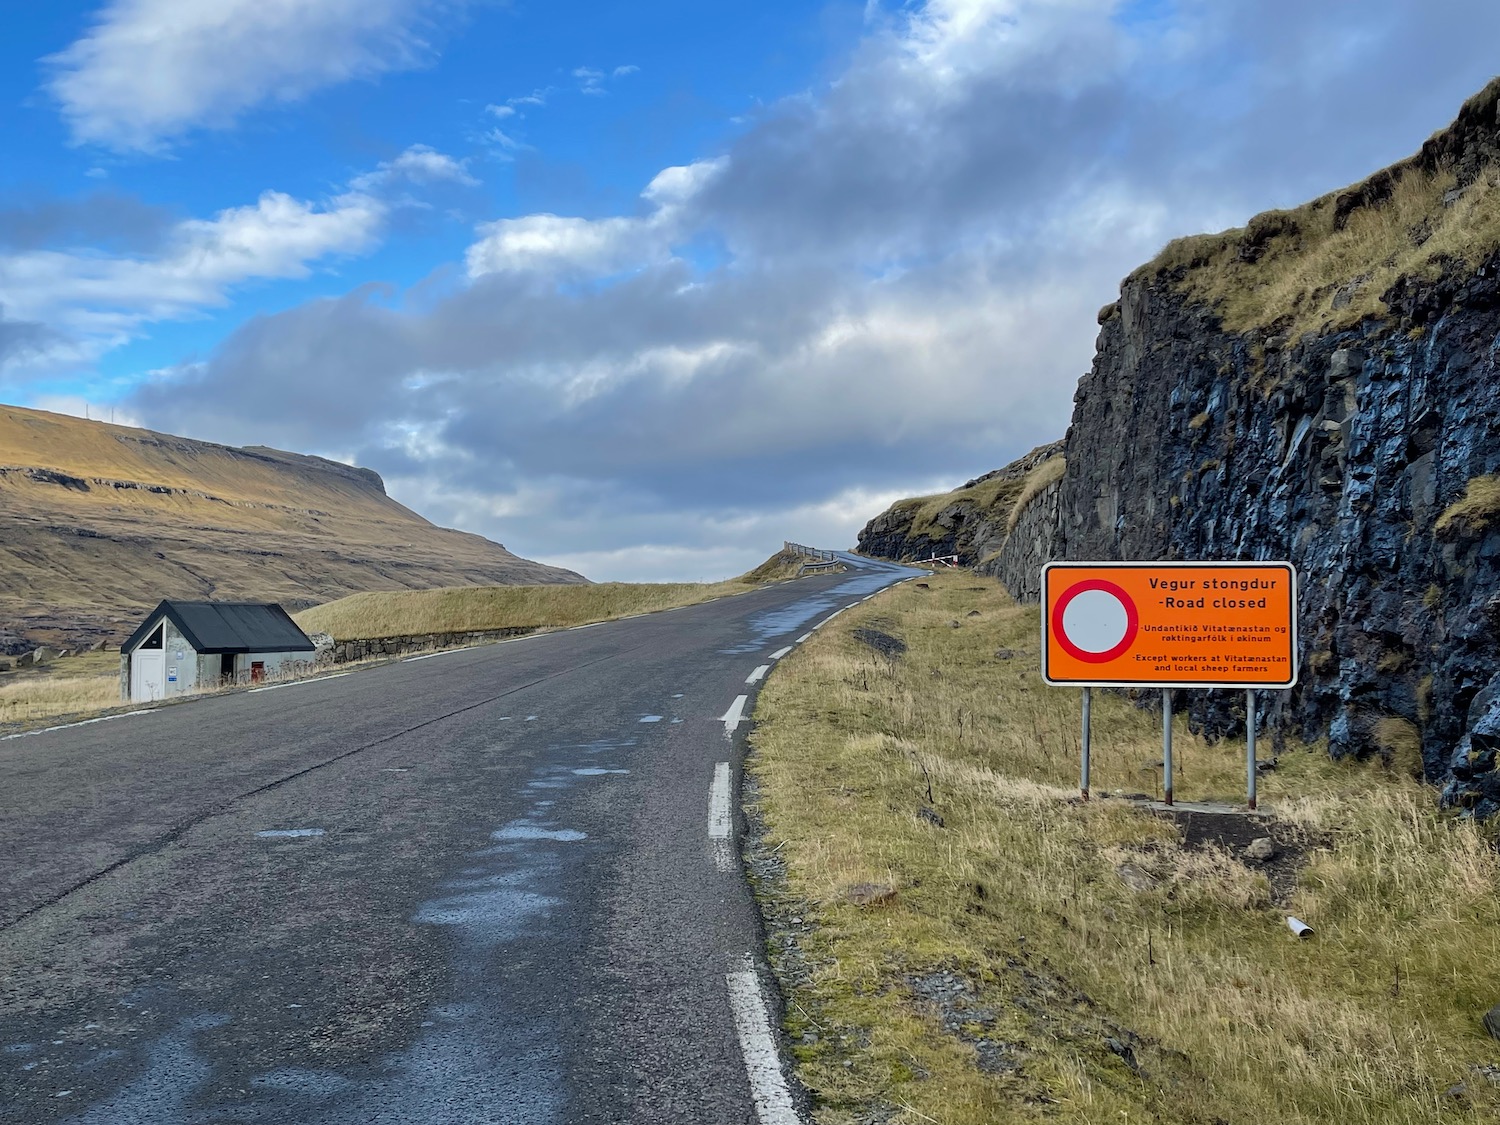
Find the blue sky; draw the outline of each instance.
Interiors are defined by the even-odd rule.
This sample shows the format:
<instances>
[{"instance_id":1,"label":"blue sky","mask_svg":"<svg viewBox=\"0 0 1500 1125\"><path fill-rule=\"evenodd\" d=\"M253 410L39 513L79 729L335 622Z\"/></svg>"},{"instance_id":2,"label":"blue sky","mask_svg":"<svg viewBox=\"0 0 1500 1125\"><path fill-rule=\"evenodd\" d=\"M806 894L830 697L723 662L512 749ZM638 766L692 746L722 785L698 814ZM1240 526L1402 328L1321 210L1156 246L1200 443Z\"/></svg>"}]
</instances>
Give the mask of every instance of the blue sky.
<instances>
[{"instance_id":1,"label":"blue sky","mask_svg":"<svg viewBox=\"0 0 1500 1125\"><path fill-rule=\"evenodd\" d=\"M375 467L394 495L431 518L599 578L713 578L747 568L787 537L845 547L863 522L896 496L953 486L1063 432L1076 379L1091 359L1095 309L1113 298L1120 277L1174 236L1228 225L1347 183L1413 150L1493 74L1500 9L1470 0L1134 0L930 0L908 3L504 3L479 0L108 0L8 7L0 55L0 400L115 418L200 438L318 453Z\"/></svg>"}]
</instances>

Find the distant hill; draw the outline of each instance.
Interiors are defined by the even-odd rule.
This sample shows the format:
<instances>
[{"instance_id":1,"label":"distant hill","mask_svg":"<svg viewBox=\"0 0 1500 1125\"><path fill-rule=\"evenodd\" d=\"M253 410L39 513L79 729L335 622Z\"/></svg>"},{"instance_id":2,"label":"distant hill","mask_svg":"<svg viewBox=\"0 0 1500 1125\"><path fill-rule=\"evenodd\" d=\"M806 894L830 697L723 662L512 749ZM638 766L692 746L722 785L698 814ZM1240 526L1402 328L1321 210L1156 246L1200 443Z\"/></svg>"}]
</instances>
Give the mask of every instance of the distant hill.
<instances>
[{"instance_id":1,"label":"distant hill","mask_svg":"<svg viewBox=\"0 0 1500 1125\"><path fill-rule=\"evenodd\" d=\"M165 597L276 600L295 610L360 591L503 584L582 583L584 577L525 559L480 536L437 527L387 496L378 473L323 459L261 447L238 448L0 404L0 653L39 643L65 644L120 639L148 607Z\"/></svg>"}]
</instances>

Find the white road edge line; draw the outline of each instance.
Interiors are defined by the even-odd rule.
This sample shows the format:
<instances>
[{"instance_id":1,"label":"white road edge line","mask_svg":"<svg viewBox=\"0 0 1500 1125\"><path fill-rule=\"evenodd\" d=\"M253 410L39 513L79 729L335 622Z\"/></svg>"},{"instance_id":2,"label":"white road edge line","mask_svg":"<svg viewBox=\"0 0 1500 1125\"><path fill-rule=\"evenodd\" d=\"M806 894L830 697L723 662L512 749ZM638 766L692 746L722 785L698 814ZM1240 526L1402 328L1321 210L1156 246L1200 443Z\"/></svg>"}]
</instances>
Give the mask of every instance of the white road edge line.
<instances>
[{"instance_id":1,"label":"white road edge line","mask_svg":"<svg viewBox=\"0 0 1500 1125\"><path fill-rule=\"evenodd\" d=\"M423 660L470 651L479 646L466 646L466 647L451 649L404 658L402 662L413 662Z\"/></svg>"},{"instance_id":2,"label":"white road edge line","mask_svg":"<svg viewBox=\"0 0 1500 1125\"><path fill-rule=\"evenodd\" d=\"M726 974L727 988L738 1039L744 1059L757 1118L761 1125L801 1125L782 1071L779 1055L772 1037L766 1007L757 976L747 956L744 970Z\"/></svg>"},{"instance_id":3,"label":"white road edge line","mask_svg":"<svg viewBox=\"0 0 1500 1125\"><path fill-rule=\"evenodd\" d=\"M728 762L716 763L710 794L708 820L708 834L713 852L716 869L727 873L733 869L733 857L730 845L732 829L730 806L730 767Z\"/></svg>"},{"instance_id":4,"label":"white road edge line","mask_svg":"<svg viewBox=\"0 0 1500 1125\"><path fill-rule=\"evenodd\" d=\"M789 654L792 650L792 646L788 646L778 650L770 655L770 659L774 661L782 658Z\"/></svg>"},{"instance_id":5,"label":"white road edge line","mask_svg":"<svg viewBox=\"0 0 1500 1125\"><path fill-rule=\"evenodd\" d=\"M752 685L758 682L766 676L770 669L770 665L759 665L747 678L745 682L748 685Z\"/></svg>"},{"instance_id":6,"label":"white road edge line","mask_svg":"<svg viewBox=\"0 0 1500 1125\"><path fill-rule=\"evenodd\" d=\"M352 675L351 671L318 677L312 679L296 681L250 689L246 694L255 694L295 686L303 686Z\"/></svg>"},{"instance_id":7,"label":"white road edge line","mask_svg":"<svg viewBox=\"0 0 1500 1125\"><path fill-rule=\"evenodd\" d=\"M720 720L724 723L726 736L730 735L744 719L744 710L747 699L747 695L738 695L734 701Z\"/></svg>"},{"instance_id":8,"label":"white road edge line","mask_svg":"<svg viewBox=\"0 0 1500 1125\"><path fill-rule=\"evenodd\" d=\"M802 644L810 638L811 634L810 632L804 634L800 637L793 643L797 644Z\"/></svg>"},{"instance_id":9,"label":"white road edge line","mask_svg":"<svg viewBox=\"0 0 1500 1125\"><path fill-rule=\"evenodd\" d=\"M149 713L150 709L142 709L134 711L98 717L31 731L20 732L0 737L0 741L22 738L109 721L116 719Z\"/></svg>"}]
</instances>

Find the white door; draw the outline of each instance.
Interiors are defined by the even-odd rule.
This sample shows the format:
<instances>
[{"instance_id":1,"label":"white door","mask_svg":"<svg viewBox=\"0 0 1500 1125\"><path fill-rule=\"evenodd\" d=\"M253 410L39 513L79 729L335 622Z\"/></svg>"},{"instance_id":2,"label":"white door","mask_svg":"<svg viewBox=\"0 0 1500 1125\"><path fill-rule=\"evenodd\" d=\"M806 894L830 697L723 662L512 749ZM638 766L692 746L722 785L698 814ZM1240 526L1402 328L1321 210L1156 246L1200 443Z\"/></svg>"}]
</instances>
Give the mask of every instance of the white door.
<instances>
[{"instance_id":1,"label":"white door","mask_svg":"<svg viewBox=\"0 0 1500 1125\"><path fill-rule=\"evenodd\" d=\"M131 655L131 701L153 701L163 699L165 692L165 653L161 648L151 649L138 649Z\"/></svg>"}]
</instances>

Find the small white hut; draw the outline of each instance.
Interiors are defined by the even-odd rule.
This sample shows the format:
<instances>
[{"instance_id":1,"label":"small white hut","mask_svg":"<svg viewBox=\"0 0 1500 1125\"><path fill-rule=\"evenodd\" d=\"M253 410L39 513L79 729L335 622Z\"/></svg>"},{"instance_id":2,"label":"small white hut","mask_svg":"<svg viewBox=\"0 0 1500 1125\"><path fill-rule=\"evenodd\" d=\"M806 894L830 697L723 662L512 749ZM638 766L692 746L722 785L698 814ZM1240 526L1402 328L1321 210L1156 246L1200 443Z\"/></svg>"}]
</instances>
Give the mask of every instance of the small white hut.
<instances>
[{"instance_id":1,"label":"small white hut","mask_svg":"<svg viewBox=\"0 0 1500 1125\"><path fill-rule=\"evenodd\" d=\"M164 601L159 604L121 647L121 698L133 701L159 700L230 683L259 681L293 664L312 660L315 646L279 604L260 603Z\"/></svg>"}]
</instances>

